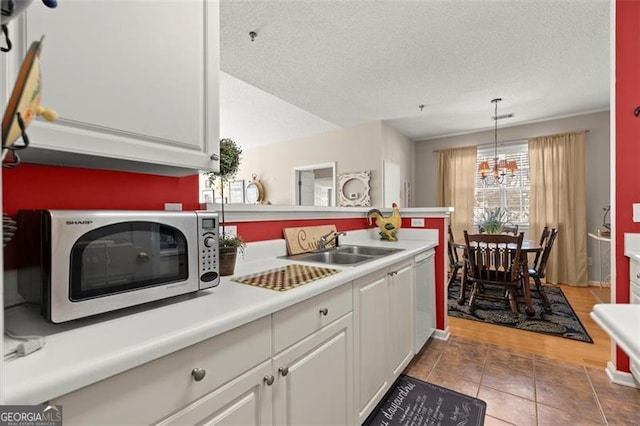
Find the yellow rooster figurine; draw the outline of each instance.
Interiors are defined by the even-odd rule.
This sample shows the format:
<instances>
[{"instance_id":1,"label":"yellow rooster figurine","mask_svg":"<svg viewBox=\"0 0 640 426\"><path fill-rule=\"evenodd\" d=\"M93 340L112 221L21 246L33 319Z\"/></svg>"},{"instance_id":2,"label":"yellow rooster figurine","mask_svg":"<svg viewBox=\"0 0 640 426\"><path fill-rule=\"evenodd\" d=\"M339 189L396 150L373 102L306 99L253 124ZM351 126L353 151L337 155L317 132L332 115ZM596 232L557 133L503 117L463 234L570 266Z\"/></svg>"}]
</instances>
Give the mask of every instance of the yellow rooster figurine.
<instances>
[{"instance_id":1,"label":"yellow rooster figurine","mask_svg":"<svg viewBox=\"0 0 640 426\"><path fill-rule=\"evenodd\" d=\"M380 230L379 234L380 234L382 240L397 241L396 233L401 227L401 218L397 203L392 204L393 211L390 217L384 217L378 209L371 209L367 214L368 224L371 225L371 219L376 217L376 224Z\"/></svg>"}]
</instances>

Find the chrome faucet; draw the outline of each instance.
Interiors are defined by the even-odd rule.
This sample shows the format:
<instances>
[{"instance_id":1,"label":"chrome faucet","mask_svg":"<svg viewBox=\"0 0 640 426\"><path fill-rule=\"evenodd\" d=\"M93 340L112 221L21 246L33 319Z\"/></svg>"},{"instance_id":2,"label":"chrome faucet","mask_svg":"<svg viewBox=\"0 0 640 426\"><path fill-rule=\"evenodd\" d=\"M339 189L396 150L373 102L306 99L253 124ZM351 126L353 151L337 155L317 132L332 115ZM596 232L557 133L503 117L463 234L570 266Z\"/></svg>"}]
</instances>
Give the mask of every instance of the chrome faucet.
<instances>
[{"instance_id":1,"label":"chrome faucet","mask_svg":"<svg viewBox=\"0 0 640 426\"><path fill-rule=\"evenodd\" d=\"M331 242L335 242L335 247L337 248L339 244L338 245L338 240L339 236L346 236L346 232L338 232L332 231L326 235L322 236L319 241L318 249L316 250L322 250L327 248L327 245L331 243Z\"/></svg>"}]
</instances>

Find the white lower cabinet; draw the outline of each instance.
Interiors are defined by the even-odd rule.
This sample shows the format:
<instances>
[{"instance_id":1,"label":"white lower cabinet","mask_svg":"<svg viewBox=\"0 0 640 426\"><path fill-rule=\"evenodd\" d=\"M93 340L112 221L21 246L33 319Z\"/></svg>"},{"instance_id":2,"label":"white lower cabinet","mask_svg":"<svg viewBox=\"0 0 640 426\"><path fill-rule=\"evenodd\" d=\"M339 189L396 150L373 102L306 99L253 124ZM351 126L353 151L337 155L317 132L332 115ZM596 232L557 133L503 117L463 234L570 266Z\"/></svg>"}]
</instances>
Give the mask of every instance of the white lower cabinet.
<instances>
[{"instance_id":1,"label":"white lower cabinet","mask_svg":"<svg viewBox=\"0 0 640 426\"><path fill-rule=\"evenodd\" d=\"M361 424L370 413L397 377L409 363L413 355L413 279L412 266L410 262L396 265L356 280L353 287L354 297L354 346L356 423Z\"/></svg>"},{"instance_id":2,"label":"white lower cabinet","mask_svg":"<svg viewBox=\"0 0 640 426\"><path fill-rule=\"evenodd\" d=\"M234 424L238 425L305 424L340 425L353 424L353 352L352 287L349 283L227 332L52 400L50 404L63 405L65 424L153 424L170 425L175 424L202 425Z\"/></svg>"},{"instance_id":3,"label":"white lower cabinet","mask_svg":"<svg viewBox=\"0 0 640 426\"><path fill-rule=\"evenodd\" d=\"M410 361L413 355L414 311L413 265L409 261L397 264L348 283L227 332L50 401L64 406L65 424L187 424L298 425L302 424L335 425L361 424Z\"/></svg>"},{"instance_id":4,"label":"white lower cabinet","mask_svg":"<svg viewBox=\"0 0 640 426\"><path fill-rule=\"evenodd\" d=\"M226 384L195 402L177 413L157 424L162 425L221 425L225 424L242 425L270 425L272 417L271 388L266 382L272 378L272 369L270 361L266 361L255 368Z\"/></svg>"},{"instance_id":5,"label":"white lower cabinet","mask_svg":"<svg viewBox=\"0 0 640 426\"><path fill-rule=\"evenodd\" d=\"M52 400L51 404L64 406L64 425L113 424L151 424L179 411L271 358L271 317L267 316L199 343L188 347ZM204 373L203 378L196 374L194 370Z\"/></svg>"},{"instance_id":6,"label":"white lower cabinet","mask_svg":"<svg viewBox=\"0 0 640 426\"><path fill-rule=\"evenodd\" d=\"M273 417L275 425L301 425L306 424L329 425L346 425L353 424L353 381L352 314L349 313L290 348L273 357L273 365L277 375L273 388Z\"/></svg>"},{"instance_id":7,"label":"white lower cabinet","mask_svg":"<svg viewBox=\"0 0 640 426\"><path fill-rule=\"evenodd\" d=\"M355 343L354 347L355 363L355 399L358 418L357 423L361 423L375 406L389 386L387 370L388 324L388 289L386 271L359 279L354 282L354 331Z\"/></svg>"},{"instance_id":8,"label":"white lower cabinet","mask_svg":"<svg viewBox=\"0 0 640 426\"><path fill-rule=\"evenodd\" d=\"M392 374L392 381L395 380L408 364L413 356L414 321L413 274L413 265L410 263L403 265L397 266L388 273L389 296L388 300L389 306L389 367Z\"/></svg>"}]
</instances>

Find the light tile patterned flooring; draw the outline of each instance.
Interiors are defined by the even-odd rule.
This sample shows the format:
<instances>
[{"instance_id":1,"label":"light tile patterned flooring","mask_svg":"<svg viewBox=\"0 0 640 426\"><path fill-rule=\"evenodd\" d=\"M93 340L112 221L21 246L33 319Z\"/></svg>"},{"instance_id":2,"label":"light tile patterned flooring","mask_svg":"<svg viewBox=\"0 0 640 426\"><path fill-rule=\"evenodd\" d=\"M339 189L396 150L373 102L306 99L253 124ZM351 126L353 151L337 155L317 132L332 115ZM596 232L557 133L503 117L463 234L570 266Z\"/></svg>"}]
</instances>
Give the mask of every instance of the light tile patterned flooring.
<instances>
[{"instance_id":1,"label":"light tile patterned flooring","mask_svg":"<svg viewBox=\"0 0 640 426\"><path fill-rule=\"evenodd\" d=\"M572 364L487 343L478 342L463 337L453 336L447 341L431 340L405 370L405 374L484 400L488 404L485 425L538 425L542 426L571 425L640 425L640 390L611 384L602 369Z\"/></svg>"}]
</instances>

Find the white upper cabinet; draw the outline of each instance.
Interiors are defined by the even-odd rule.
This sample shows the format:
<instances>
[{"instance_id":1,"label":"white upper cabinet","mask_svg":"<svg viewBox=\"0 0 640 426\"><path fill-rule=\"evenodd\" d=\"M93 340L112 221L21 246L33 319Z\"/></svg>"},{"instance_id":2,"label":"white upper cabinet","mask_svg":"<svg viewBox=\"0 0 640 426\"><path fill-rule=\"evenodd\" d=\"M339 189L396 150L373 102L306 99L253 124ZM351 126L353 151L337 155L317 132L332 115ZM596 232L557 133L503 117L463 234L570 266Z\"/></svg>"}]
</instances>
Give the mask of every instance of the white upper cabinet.
<instances>
[{"instance_id":1,"label":"white upper cabinet","mask_svg":"<svg viewBox=\"0 0 640 426\"><path fill-rule=\"evenodd\" d=\"M45 35L41 57L43 88L42 105L57 110L59 121L51 123L38 119L27 130L32 147L21 152L23 159L28 161L175 175L191 174L196 170L218 170L219 108L219 2L206 0L176 1L137 0L133 1L77 0L60 2L56 9L30 7L19 25L20 42L16 52L22 58L30 43Z\"/></svg>"}]
</instances>

